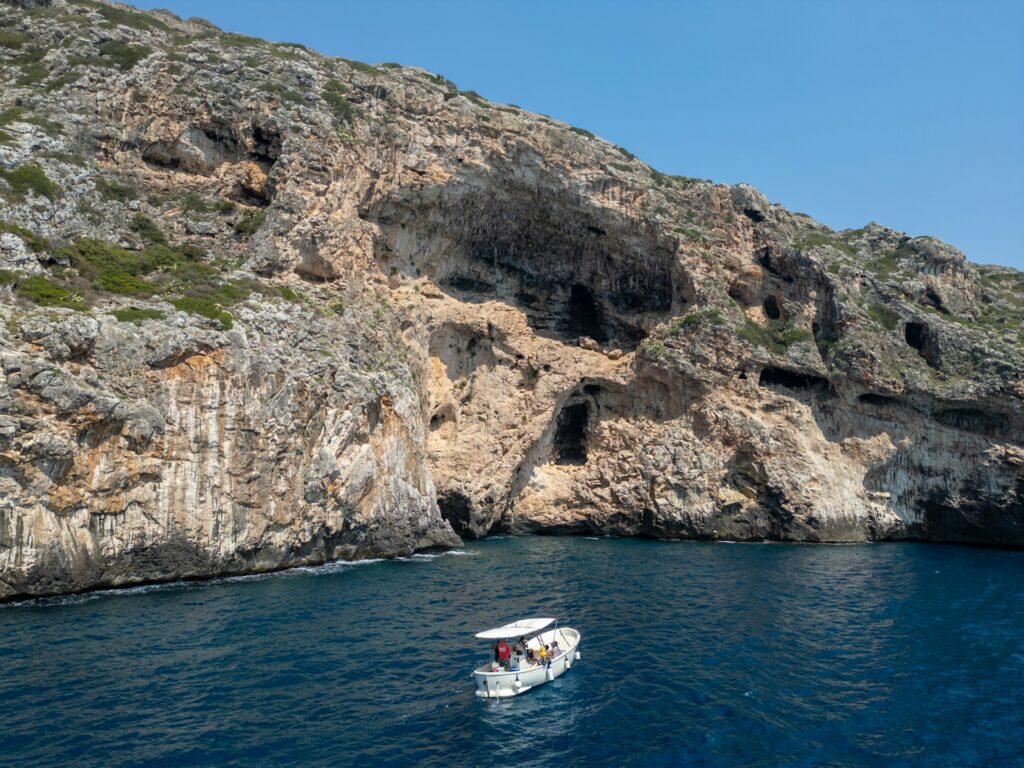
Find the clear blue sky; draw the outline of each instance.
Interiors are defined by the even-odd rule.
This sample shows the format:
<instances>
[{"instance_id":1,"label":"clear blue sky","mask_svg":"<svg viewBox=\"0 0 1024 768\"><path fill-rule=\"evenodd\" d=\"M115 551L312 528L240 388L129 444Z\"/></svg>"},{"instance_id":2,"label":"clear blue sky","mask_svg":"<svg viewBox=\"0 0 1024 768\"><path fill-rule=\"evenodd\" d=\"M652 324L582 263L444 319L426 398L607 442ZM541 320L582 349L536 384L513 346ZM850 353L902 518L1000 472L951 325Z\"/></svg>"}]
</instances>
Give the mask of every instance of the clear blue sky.
<instances>
[{"instance_id":1,"label":"clear blue sky","mask_svg":"<svg viewBox=\"0 0 1024 768\"><path fill-rule=\"evenodd\" d=\"M961 248L972 261L1024 267L1024 2L916 0L777 0L699 0L688 2L577 0L369 0L328 2L311 0L158 0L138 3L142 8L166 7L184 17L198 14L227 30L306 45L325 53L376 63L390 61L424 67L498 102L512 103L576 124L627 148L662 172L754 184L773 201L809 214L835 228L858 227L873 219L914 235L933 234Z\"/></svg>"}]
</instances>

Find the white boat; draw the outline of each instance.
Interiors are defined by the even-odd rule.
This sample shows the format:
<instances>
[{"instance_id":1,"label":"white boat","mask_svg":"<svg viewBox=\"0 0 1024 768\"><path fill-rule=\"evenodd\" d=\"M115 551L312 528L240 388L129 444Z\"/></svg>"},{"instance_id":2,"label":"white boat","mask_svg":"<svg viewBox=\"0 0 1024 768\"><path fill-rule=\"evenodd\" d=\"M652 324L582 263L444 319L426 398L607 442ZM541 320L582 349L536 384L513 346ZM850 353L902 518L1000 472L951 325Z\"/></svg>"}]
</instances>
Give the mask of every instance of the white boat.
<instances>
[{"instance_id":1,"label":"white boat","mask_svg":"<svg viewBox=\"0 0 1024 768\"><path fill-rule=\"evenodd\" d=\"M495 641L492 650L496 649L498 643L503 641L510 645L511 651L508 659L501 664L495 659L477 668L473 673L476 683L476 696L488 698L498 698L516 696L546 682L550 682L571 668L572 664L580 659L579 645L581 636L578 630L566 627L558 627L555 618L524 619L476 634L476 638ZM548 648L557 641L558 651L548 659L541 659L541 648Z\"/></svg>"}]
</instances>

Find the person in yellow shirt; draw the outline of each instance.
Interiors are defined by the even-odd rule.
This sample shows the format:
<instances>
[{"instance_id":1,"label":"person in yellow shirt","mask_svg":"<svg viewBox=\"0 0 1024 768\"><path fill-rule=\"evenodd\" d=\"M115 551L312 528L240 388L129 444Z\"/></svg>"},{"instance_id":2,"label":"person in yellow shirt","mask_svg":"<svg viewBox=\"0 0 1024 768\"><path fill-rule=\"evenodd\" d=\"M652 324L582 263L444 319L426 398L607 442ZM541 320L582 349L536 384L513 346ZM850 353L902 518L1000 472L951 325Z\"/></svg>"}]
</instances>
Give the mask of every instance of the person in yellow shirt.
<instances>
[{"instance_id":1,"label":"person in yellow shirt","mask_svg":"<svg viewBox=\"0 0 1024 768\"><path fill-rule=\"evenodd\" d=\"M545 645L540 644L539 651L539 659L542 664L546 663L548 656L547 650Z\"/></svg>"}]
</instances>

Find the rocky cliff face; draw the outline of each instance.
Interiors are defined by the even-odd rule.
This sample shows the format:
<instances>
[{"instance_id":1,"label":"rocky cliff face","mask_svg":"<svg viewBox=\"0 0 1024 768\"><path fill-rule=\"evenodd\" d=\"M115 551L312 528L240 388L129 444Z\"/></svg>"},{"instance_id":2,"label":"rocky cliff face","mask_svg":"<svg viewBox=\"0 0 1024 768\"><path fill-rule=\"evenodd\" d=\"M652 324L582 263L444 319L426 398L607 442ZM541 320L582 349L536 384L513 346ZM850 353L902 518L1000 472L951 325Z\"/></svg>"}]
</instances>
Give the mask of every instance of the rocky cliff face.
<instances>
[{"instance_id":1,"label":"rocky cliff face","mask_svg":"<svg viewBox=\"0 0 1024 768\"><path fill-rule=\"evenodd\" d=\"M326 58L306 49L222 32L204 21L80 0L0 5L0 261L3 373L0 383L0 598L407 552L498 531L592 532L754 540L853 541L902 538L1024 545L1024 276L1014 270L973 265L951 246L874 225L841 233L770 203L752 188L661 175L625 151L571 126L483 99L421 69Z\"/></svg>"}]
</instances>

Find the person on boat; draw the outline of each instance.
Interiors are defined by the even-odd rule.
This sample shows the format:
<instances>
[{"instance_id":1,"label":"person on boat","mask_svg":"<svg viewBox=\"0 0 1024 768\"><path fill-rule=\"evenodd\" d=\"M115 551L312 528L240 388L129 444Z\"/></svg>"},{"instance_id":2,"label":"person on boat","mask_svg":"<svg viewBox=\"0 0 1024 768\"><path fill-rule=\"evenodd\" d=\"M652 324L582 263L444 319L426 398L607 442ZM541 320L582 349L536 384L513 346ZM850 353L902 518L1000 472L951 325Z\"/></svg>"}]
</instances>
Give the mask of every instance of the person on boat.
<instances>
[{"instance_id":1,"label":"person on boat","mask_svg":"<svg viewBox=\"0 0 1024 768\"><path fill-rule=\"evenodd\" d=\"M496 652L497 660L500 666L507 667L510 655L511 655L511 648L504 639L501 639L496 646Z\"/></svg>"},{"instance_id":2,"label":"person on boat","mask_svg":"<svg viewBox=\"0 0 1024 768\"><path fill-rule=\"evenodd\" d=\"M561 654L561 650L558 643L556 638L551 644L551 654L552 658L557 658Z\"/></svg>"},{"instance_id":3,"label":"person on boat","mask_svg":"<svg viewBox=\"0 0 1024 768\"><path fill-rule=\"evenodd\" d=\"M548 660L548 656L547 649L545 645L541 644L539 648L539 652L538 653L540 662L543 664Z\"/></svg>"}]
</instances>

